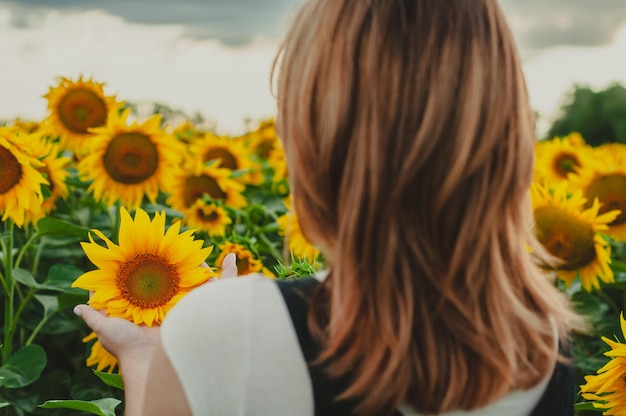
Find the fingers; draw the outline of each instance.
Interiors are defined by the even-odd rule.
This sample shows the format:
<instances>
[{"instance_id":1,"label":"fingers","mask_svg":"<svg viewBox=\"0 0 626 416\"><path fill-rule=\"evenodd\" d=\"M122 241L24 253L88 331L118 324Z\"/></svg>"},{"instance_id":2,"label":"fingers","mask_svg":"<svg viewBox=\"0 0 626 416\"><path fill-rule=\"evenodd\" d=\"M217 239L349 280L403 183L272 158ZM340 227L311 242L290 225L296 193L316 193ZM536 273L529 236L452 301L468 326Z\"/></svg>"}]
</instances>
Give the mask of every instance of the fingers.
<instances>
[{"instance_id":1,"label":"fingers","mask_svg":"<svg viewBox=\"0 0 626 416\"><path fill-rule=\"evenodd\" d=\"M222 263L222 268L220 277L221 279L228 278L237 277L238 273L236 262L236 255L233 253L228 253L225 257Z\"/></svg>"},{"instance_id":2,"label":"fingers","mask_svg":"<svg viewBox=\"0 0 626 416\"><path fill-rule=\"evenodd\" d=\"M94 332L99 333L101 332L108 318L103 312L95 310L91 306L85 305L77 305L73 310L76 315L82 318L85 322Z\"/></svg>"}]
</instances>

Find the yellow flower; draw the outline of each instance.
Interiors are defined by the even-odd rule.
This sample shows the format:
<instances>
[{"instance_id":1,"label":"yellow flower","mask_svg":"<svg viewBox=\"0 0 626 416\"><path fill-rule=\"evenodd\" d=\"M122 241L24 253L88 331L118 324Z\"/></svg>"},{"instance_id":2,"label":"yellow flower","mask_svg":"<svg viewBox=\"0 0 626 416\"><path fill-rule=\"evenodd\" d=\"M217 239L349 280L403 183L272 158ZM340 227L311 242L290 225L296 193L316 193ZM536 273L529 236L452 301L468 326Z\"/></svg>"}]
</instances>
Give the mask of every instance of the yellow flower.
<instances>
[{"instance_id":1,"label":"yellow flower","mask_svg":"<svg viewBox=\"0 0 626 416\"><path fill-rule=\"evenodd\" d=\"M226 242L219 246L221 252L215 264L221 265L225 256L230 253L234 253L237 256L236 263L238 271L238 277L260 272L267 276L273 277L274 275L266 268L265 268L260 260L256 258L252 252L242 245L230 242Z\"/></svg>"},{"instance_id":2,"label":"yellow flower","mask_svg":"<svg viewBox=\"0 0 626 416\"><path fill-rule=\"evenodd\" d=\"M262 158L267 159L272 151L279 142L276 132L276 128L274 119L269 119L261 122L256 130L252 131L242 138L247 142L252 152Z\"/></svg>"},{"instance_id":3,"label":"yellow flower","mask_svg":"<svg viewBox=\"0 0 626 416\"><path fill-rule=\"evenodd\" d=\"M261 174L260 166L251 160L248 153L248 150L242 142L225 137L217 136L211 133L206 133L200 138L192 142L189 149L192 156L200 159L204 162L216 161L219 167L228 169L234 171L241 171L243 172L235 179L245 184L257 184L261 183L263 178Z\"/></svg>"},{"instance_id":4,"label":"yellow flower","mask_svg":"<svg viewBox=\"0 0 626 416\"><path fill-rule=\"evenodd\" d=\"M112 204L119 199L125 206L138 207L145 196L154 204L160 189L171 189L171 178L173 170L179 165L182 149L181 145L161 130L160 125L161 119L159 115L155 115L141 124L135 122L128 126L127 119L131 110L126 110L119 116L116 111L110 115L106 126L90 130L96 135L90 140L89 155L79 162L79 170L82 177L93 181L88 190L93 193L96 199Z\"/></svg>"},{"instance_id":5,"label":"yellow flower","mask_svg":"<svg viewBox=\"0 0 626 416\"><path fill-rule=\"evenodd\" d=\"M563 261L563 263L556 266L556 275L569 286L577 275L580 277L583 288L590 292L592 287L599 288L598 278L607 283L614 282L613 272L610 267L610 248L599 232L607 229L607 225L618 215L620 211L612 211L599 215L600 206L597 199L589 208L585 209L587 200L578 192L568 195L565 181L551 190L539 184L533 184L531 191L537 239L549 253Z\"/></svg>"},{"instance_id":6,"label":"yellow flower","mask_svg":"<svg viewBox=\"0 0 626 416\"><path fill-rule=\"evenodd\" d=\"M226 227L233 222L232 221L227 212L221 207L214 204L209 204L200 199L198 199L185 213L184 218L184 222L190 226L190 227L205 231L210 237L220 236L224 236L226 232Z\"/></svg>"},{"instance_id":7,"label":"yellow flower","mask_svg":"<svg viewBox=\"0 0 626 416\"><path fill-rule=\"evenodd\" d=\"M86 361L86 365L90 367L95 366L97 371L106 371L110 373L114 372L116 368L119 368L119 364L117 359L103 347L98 339L97 340L97 333L93 332L81 340L86 343L95 339L96 340L92 345L90 354Z\"/></svg>"},{"instance_id":8,"label":"yellow flower","mask_svg":"<svg viewBox=\"0 0 626 416\"><path fill-rule=\"evenodd\" d=\"M287 165L285 156L284 149L280 141L277 141L273 149L269 152L268 159L268 163L270 167L274 170L273 181L277 182L284 179L287 179L288 173Z\"/></svg>"},{"instance_id":9,"label":"yellow flower","mask_svg":"<svg viewBox=\"0 0 626 416\"><path fill-rule=\"evenodd\" d=\"M281 229L281 235L284 235L288 243L288 246L291 252L297 257L305 259L309 262L315 261L320 251L311 244L302 232L296 213L291 208L291 204L289 201L285 203L285 206L292 211L276 219Z\"/></svg>"},{"instance_id":10,"label":"yellow flower","mask_svg":"<svg viewBox=\"0 0 626 416\"><path fill-rule=\"evenodd\" d=\"M16 129L0 127L0 213L3 213L2 222L9 218L20 228L25 220L25 214L30 211L36 215L40 210L43 199L40 186L49 182L36 170L44 165L29 154L29 146L16 133Z\"/></svg>"},{"instance_id":11,"label":"yellow flower","mask_svg":"<svg viewBox=\"0 0 626 416\"><path fill-rule=\"evenodd\" d=\"M90 128L104 126L110 113L117 105L114 98L105 96L103 90L103 84L94 82L90 79L85 81L81 75L76 82L62 76L57 87L52 87L45 97L48 101L49 115L46 120L47 126L47 133L54 136L58 135L63 145L78 155L83 154L86 141L93 135L89 132Z\"/></svg>"},{"instance_id":12,"label":"yellow flower","mask_svg":"<svg viewBox=\"0 0 626 416\"><path fill-rule=\"evenodd\" d=\"M168 204L173 208L181 212L185 212L195 204L198 199L202 199L206 193L211 199L221 201L227 205L236 208L242 208L248 203L242 193L245 187L244 185L230 178L231 172L230 170L218 167L213 164L205 164L198 160L194 161L190 161L183 169L179 169L175 175L174 182L168 200Z\"/></svg>"},{"instance_id":13,"label":"yellow flower","mask_svg":"<svg viewBox=\"0 0 626 416\"><path fill-rule=\"evenodd\" d=\"M591 148L585 144L579 133L573 133L563 138L556 138L547 141L537 142L536 149L535 177L537 182L558 183L568 179L568 175L582 169L587 165Z\"/></svg>"},{"instance_id":14,"label":"yellow flower","mask_svg":"<svg viewBox=\"0 0 626 416\"><path fill-rule=\"evenodd\" d=\"M184 295L210 278L216 276L212 269L201 267L202 263L212 251L212 247L202 249L203 241L194 239L192 230L180 233L180 222L176 222L165 232L165 213L157 213L152 221L146 212L140 209L136 212L134 220L123 207L120 213L119 246L114 243L97 230L92 231L106 243L106 247L97 244L90 235L90 243L82 243L83 250L97 269L83 274L73 283L72 287L77 287L94 292L89 302L96 309L105 311L109 316L124 318L135 323L150 326L161 323L166 314Z\"/></svg>"},{"instance_id":15,"label":"yellow flower","mask_svg":"<svg viewBox=\"0 0 626 416\"><path fill-rule=\"evenodd\" d=\"M587 400L594 401L593 406L603 411L603 415L621 416L626 415L626 344L610 340L602 336L602 340L610 346L611 350L605 353L605 356L610 357L610 361L604 366L598 370L596 375L591 375L585 376L586 384L580 386L583 398ZM626 323L622 313L620 320L622 335L626 337Z\"/></svg>"},{"instance_id":16,"label":"yellow flower","mask_svg":"<svg viewBox=\"0 0 626 416\"><path fill-rule=\"evenodd\" d=\"M72 161L68 158L59 156L59 145L45 140L38 135L33 135L29 140L31 144L30 149L31 155L39 160L43 165L36 169L44 175L49 183L49 188L51 195L43 201L40 212L27 211L25 223L35 223L44 216L51 212L55 207L57 200L67 198L69 191L65 182L69 174L65 167Z\"/></svg>"},{"instance_id":17,"label":"yellow flower","mask_svg":"<svg viewBox=\"0 0 626 416\"><path fill-rule=\"evenodd\" d=\"M590 207L595 199L599 200L600 206L599 213L602 214L614 210L622 211L609 224L605 233L620 241L626 241L626 164L622 155L612 155L602 150L603 156L598 156L594 162L589 164L583 169L579 170L577 174L570 177L571 186L582 191L583 196L587 199L586 208ZM598 155L597 151L594 155Z\"/></svg>"}]
</instances>

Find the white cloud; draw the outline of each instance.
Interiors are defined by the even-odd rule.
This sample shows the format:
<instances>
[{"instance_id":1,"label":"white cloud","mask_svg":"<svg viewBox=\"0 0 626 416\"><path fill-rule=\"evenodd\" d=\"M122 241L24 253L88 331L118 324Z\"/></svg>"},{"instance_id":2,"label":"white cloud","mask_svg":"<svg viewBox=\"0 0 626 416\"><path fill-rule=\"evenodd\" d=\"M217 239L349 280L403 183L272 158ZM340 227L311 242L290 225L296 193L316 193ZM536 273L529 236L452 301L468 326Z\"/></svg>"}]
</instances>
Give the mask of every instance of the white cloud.
<instances>
[{"instance_id":1,"label":"white cloud","mask_svg":"<svg viewBox=\"0 0 626 416\"><path fill-rule=\"evenodd\" d=\"M99 11L68 13L50 12L35 26L16 28L8 24L11 17L9 10L0 8L0 81L0 88L3 98L0 102L0 118L18 117L37 119L44 117L46 102L42 97L58 76L76 77L80 74L93 76L95 80L106 83L105 93L118 95L119 99L131 101L158 101L190 113L198 111L210 119L217 120L220 132L235 134L242 132L244 117L259 118L274 115L275 103L270 93L269 82L270 66L277 48L276 44L258 38L245 48L232 49L210 40L194 40L183 37L184 27L174 25L149 26L129 23Z\"/></svg>"},{"instance_id":2,"label":"white cloud","mask_svg":"<svg viewBox=\"0 0 626 416\"><path fill-rule=\"evenodd\" d=\"M626 25L618 31L610 45L595 47L562 47L549 49L525 63L524 68L532 105L543 117L540 129L543 133L556 116L564 94L575 84L587 85L595 89L602 89L614 82L626 83Z\"/></svg>"}]
</instances>

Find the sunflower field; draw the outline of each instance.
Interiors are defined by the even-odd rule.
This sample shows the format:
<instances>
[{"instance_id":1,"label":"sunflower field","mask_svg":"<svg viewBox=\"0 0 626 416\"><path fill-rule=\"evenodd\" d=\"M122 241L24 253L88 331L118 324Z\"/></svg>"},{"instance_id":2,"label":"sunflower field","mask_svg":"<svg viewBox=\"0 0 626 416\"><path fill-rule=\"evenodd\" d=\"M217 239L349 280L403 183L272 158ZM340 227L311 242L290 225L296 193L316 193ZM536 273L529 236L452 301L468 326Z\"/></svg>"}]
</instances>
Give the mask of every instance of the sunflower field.
<instances>
[{"instance_id":1,"label":"sunflower field","mask_svg":"<svg viewBox=\"0 0 626 416\"><path fill-rule=\"evenodd\" d=\"M258 272L276 279L309 276L325 266L321 254L304 238L291 204L285 157L272 120L265 120L240 137L221 136L190 124L171 125L158 114L139 120L128 105L105 93L103 84L81 77L75 80L63 78L44 95L48 102L47 118L33 123L15 120L0 127L0 309L0 415L123 414L123 385L116 359L103 348L96 337L72 311L73 305L88 302L114 316L147 326L159 325L171 307L186 293L220 275L217 267L227 253L235 252L240 275ZM546 270L556 286L566 293L589 326L572 334L578 380L576 414L626 415L626 322L623 316L626 300L626 145L612 144L591 148L578 133L536 143L535 182L531 189L536 235L546 251L561 261Z\"/></svg>"}]
</instances>

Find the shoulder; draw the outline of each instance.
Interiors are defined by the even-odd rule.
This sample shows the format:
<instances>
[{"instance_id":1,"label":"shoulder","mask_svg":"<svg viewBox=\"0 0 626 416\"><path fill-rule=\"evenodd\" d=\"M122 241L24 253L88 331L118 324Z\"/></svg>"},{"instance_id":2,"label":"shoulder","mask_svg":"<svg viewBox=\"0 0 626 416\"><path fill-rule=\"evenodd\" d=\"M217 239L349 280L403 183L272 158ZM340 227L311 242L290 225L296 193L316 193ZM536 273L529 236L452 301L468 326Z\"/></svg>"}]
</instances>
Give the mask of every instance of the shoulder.
<instances>
[{"instance_id":1,"label":"shoulder","mask_svg":"<svg viewBox=\"0 0 626 416\"><path fill-rule=\"evenodd\" d=\"M306 414L311 401L307 367L302 356L290 317L276 282L259 275L235 278L212 282L194 290L182 299L169 313L163 324L161 335L163 347L179 379L192 409L204 409L202 414L240 414L251 403L265 414L289 414L280 409L271 408L278 402L271 396L280 390L294 398L282 403L291 414Z\"/></svg>"}]
</instances>

